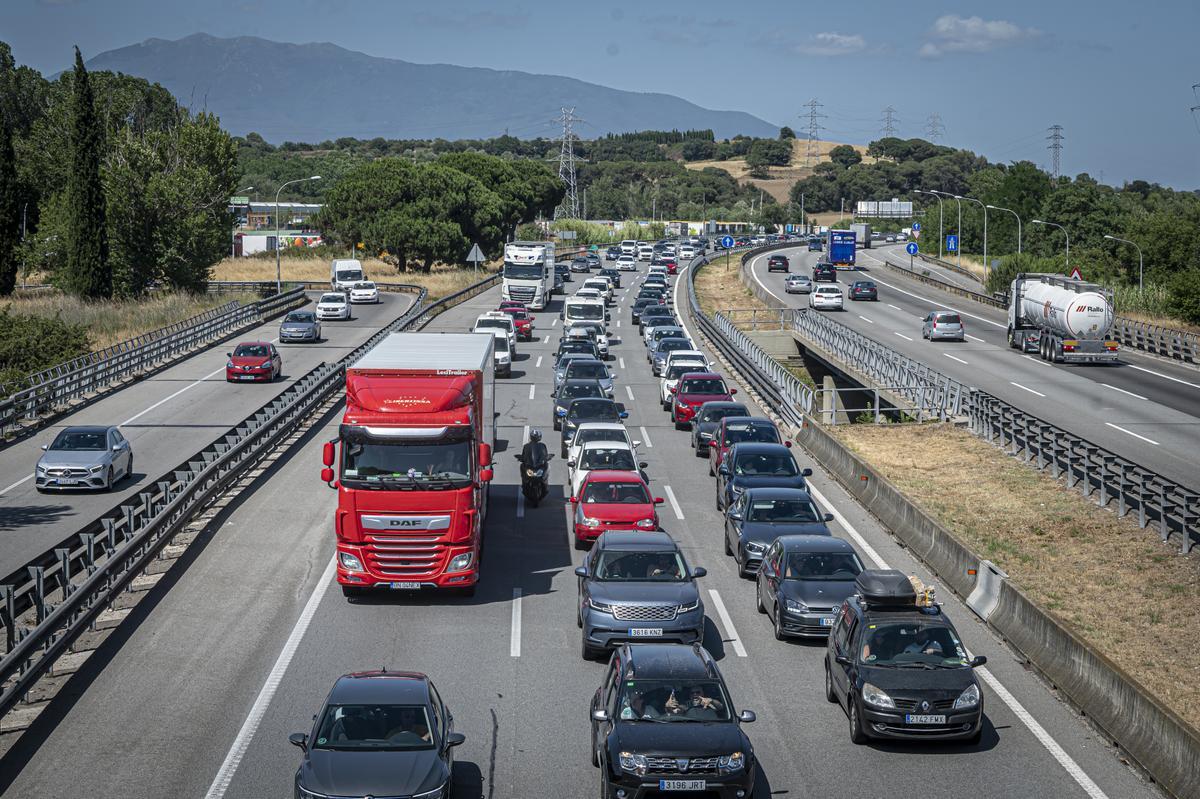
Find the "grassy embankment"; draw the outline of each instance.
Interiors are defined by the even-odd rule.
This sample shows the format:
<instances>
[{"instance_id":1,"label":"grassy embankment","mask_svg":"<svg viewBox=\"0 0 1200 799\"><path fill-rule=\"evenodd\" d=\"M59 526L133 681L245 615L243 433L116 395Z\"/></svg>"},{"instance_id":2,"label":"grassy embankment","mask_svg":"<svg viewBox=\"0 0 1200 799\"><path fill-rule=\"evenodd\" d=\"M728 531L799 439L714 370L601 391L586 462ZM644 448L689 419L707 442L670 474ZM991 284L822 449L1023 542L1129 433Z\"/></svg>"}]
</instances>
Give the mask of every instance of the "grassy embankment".
<instances>
[{"instance_id":1,"label":"grassy embankment","mask_svg":"<svg viewBox=\"0 0 1200 799\"><path fill-rule=\"evenodd\" d=\"M767 167L769 178L753 178L749 176L749 169L744 158L723 160L689 162L684 164L689 169L701 170L708 167L725 170L741 184L752 183L780 202L786 203L789 199L789 193L794 183L813 174L810 166L806 166L808 139L795 139L792 143L792 156L790 165ZM812 166L829 159L829 151L843 143L814 140L815 156L811 162ZM864 156L863 163L873 163L875 159L866 155L866 147L861 145L851 145ZM824 221L817 221L817 214L809 218L817 224L828 224Z\"/></svg>"}]
</instances>

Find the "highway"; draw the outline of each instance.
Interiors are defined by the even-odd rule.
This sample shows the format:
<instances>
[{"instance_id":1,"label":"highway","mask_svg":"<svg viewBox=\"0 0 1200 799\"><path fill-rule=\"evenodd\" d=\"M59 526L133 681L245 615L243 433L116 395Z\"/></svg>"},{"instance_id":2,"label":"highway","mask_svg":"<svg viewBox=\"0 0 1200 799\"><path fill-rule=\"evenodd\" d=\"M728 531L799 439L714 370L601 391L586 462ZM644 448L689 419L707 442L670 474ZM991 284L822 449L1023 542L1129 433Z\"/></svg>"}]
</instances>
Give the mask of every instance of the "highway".
<instances>
[{"instance_id":1,"label":"highway","mask_svg":"<svg viewBox=\"0 0 1200 799\"><path fill-rule=\"evenodd\" d=\"M323 342L279 345L283 361L283 376L272 384L230 384L225 381L226 354L240 341L264 340L277 341L280 317L211 347L60 418L31 435L0 451L0 573L6 574L58 543L184 460L269 401L292 382L322 362L339 359L409 307L415 295L381 293L379 305L353 305L352 320L322 322ZM120 480L111 493L74 491L38 494L31 478L42 447L67 425L119 425L124 436L131 442L134 456L134 477Z\"/></svg>"},{"instance_id":2,"label":"highway","mask_svg":"<svg viewBox=\"0 0 1200 799\"><path fill-rule=\"evenodd\" d=\"M1007 324L1004 310L972 302L911 279L880 263L887 254L908 260L901 246L858 251L859 270L837 272L844 295L853 279L872 279L878 286L879 302L845 300L845 312L830 312L831 318L905 355L920 360L956 380L989 393L1178 482L1196 488L1200 443L1200 372L1128 349L1122 350L1120 364L1102 366L1051 364L1009 348L1006 339ZM968 339L964 342L926 342L921 335L921 319L933 309L954 309L962 315ZM808 307L808 295L785 293L783 272L767 273L766 254L753 258L750 267L754 279L787 307ZM786 251L794 272L809 273L821 254L798 248Z\"/></svg>"},{"instance_id":3,"label":"highway","mask_svg":"<svg viewBox=\"0 0 1200 799\"><path fill-rule=\"evenodd\" d=\"M512 378L498 382L496 408L502 414L481 584L474 599L433 594L383 595L350 604L332 581L334 493L319 480L321 443L335 435L339 415L333 413L218 517L189 554L72 681L0 764L0 793L14 797L79 795L155 799L162 796L289 797L299 752L287 742L288 733L306 729L338 674L382 667L428 672L468 740L456 751L455 797L594 796L598 777L589 760L587 707L606 667L579 659L574 568L583 556L571 547L562 460L553 461L551 494L537 509L518 504L519 481L514 454L531 425L550 435L551 354L559 336L557 301L536 316L538 340L520 344ZM1039 796L1137 799L1158 795L946 591L939 594L970 650L991 660L982 672L987 723L980 745L851 745L844 712L823 700L823 643L780 643L754 607L752 582L741 580L721 546L721 516L714 508L713 479L657 404L657 387L625 308L616 307L612 323L618 390L649 467L652 493L668 498L660 510L663 527L678 539L692 565L709 568L701 586L709 617L705 646L716 656L738 708L754 709L759 721L746 727L762 767L755 796ZM893 567L933 579L819 468L812 481L818 501L835 514L834 533L852 541L867 565ZM458 332L500 300L496 288L438 317L429 329Z\"/></svg>"}]
</instances>

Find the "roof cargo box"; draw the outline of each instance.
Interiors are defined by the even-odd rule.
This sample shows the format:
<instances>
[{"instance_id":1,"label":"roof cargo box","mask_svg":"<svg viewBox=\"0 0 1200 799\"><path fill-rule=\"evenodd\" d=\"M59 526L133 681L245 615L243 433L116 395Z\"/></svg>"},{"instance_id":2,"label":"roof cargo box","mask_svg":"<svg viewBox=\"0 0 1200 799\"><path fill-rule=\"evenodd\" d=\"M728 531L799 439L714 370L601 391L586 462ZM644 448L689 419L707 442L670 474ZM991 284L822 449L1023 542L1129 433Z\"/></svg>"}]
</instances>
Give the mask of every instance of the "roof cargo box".
<instances>
[{"instance_id":1,"label":"roof cargo box","mask_svg":"<svg viewBox=\"0 0 1200 799\"><path fill-rule=\"evenodd\" d=\"M903 606L914 607L916 603L916 596L913 585L908 576L898 570L891 569L887 570L865 570L856 577L856 590L866 604L881 606Z\"/></svg>"}]
</instances>

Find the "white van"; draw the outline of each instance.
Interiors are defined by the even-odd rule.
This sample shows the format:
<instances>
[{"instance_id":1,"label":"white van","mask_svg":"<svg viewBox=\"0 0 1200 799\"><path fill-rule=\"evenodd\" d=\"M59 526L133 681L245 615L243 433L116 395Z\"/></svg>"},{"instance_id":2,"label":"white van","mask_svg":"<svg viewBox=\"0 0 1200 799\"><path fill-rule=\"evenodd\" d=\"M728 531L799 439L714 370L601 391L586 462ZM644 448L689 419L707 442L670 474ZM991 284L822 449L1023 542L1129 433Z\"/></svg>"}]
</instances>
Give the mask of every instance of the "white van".
<instances>
[{"instance_id":1,"label":"white van","mask_svg":"<svg viewBox=\"0 0 1200 799\"><path fill-rule=\"evenodd\" d=\"M604 300L600 297L592 298L571 297L564 300L563 305L562 317L565 329L577 322L594 322L604 324L610 317L605 308Z\"/></svg>"},{"instance_id":2,"label":"white van","mask_svg":"<svg viewBox=\"0 0 1200 799\"><path fill-rule=\"evenodd\" d=\"M624 240L619 243L621 254L636 256L637 254L637 242L634 240Z\"/></svg>"},{"instance_id":3,"label":"white van","mask_svg":"<svg viewBox=\"0 0 1200 799\"><path fill-rule=\"evenodd\" d=\"M638 259L644 261L651 261L654 256L654 250L652 245L641 245L638 250Z\"/></svg>"},{"instance_id":4,"label":"white van","mask_svg":"<svg viewBox=\"0 0 1200 799\"><path fill-rule=\"evenodd\" d=\"M356 259L334 259L331 264L331 289L335 291L349 291L354 284L365 280L364 274L361 262Z\"/></svg>"}]
</instances>

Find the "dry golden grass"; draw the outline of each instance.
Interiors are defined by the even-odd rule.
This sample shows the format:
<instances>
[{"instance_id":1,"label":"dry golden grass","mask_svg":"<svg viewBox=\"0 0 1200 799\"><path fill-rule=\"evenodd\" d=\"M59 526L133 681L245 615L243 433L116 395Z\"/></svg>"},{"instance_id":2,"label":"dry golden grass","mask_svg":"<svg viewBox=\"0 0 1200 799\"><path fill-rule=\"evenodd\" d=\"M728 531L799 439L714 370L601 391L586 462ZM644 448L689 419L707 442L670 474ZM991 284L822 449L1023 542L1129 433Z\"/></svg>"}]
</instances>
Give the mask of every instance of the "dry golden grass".
<instances>
[{"instance_id":1,"label":"dry golden grass","mask_svg":"<svg viewBox=\"0 0 1200 799\"><path fill-rule=\"evenodd\" d=\"M1189 723L1200 726L1200 609L1200 551L1187 556L1178 555L1178 542L1165 547L1155 533L1081 498L1080 494L966 432L948 425L856 426L835 427L832 432L975 551L998 564L1029 597L1070 624L1078 634L1137 679Z\"/></svg>"},{"instance_id":2,"label":"dry golden grass","mask_svg":"<svg viewBox=\"0 0 1200 799\"><path fill-rule=\"evenodd\" d=\"M1148 314L1137 312L1123 312L1119 315L1130 319L1195 334L1200 334L1200 326L1189 323L1175 318L1162 316L1153 316Z\"/></svg>"},{"instance_id":3,"label":"dry golden grass","mask_svg":"<svg viewBox=\"0 0 1200 799\"><path fill-rule=\"evenodd\" d=\"M0 307L10 307L12 313L48 317L60 316L65 320L85 325L88 329L91 347L94 351L183 320L232 301L242 301L249 298L245 294L219 295L157 294L142 300L122 300L86 302L74 297L57 293L42 292L37 294L17 295L0 303Z\"/></svg>"},{"instance_id":4,"label":"dry golden grass","mask_svg":"<svg viewBox=\"0 0 1200 799\"><path fill-rule=\"evenodd\" d=\"M779 202L787 202L792 185L797 181L812 175L812 166L829 160L828 151L844 143L827 141L815 141L815 156L810 165L806 165L808 139L795 139L793 143L792 163L788 166L767 168L769 178L752 178L748 176L749 169L744 159L732 159L724 161L700 161L685 163L686 168L700 170L709 166L727 171L740 183L752 182ZM876 159L866 156L866 146L851 144L864 158L864 163L873 163Z\"/></svg>"},{"instance_id":5,"label":"dry golden grass","mask_svg":"<svg viewBox=\"0 0 1200 799\"><path fill-rule=\"evenodd\" d=\"M428 274L417 272L398 272L396 268L378 259L362 259L365 274L370 279L384 282L413 283L426 287L432 299L442 297L467 287L495 271L481 269L478 274L472 269L438 265ZM276 276L274 260L255 258L226 258L213 267L211 279L225 281L274 281ZM330 261L315 258L283 257L279 266L283 281L329 282Z\"/></svg>"}]
</instances>

